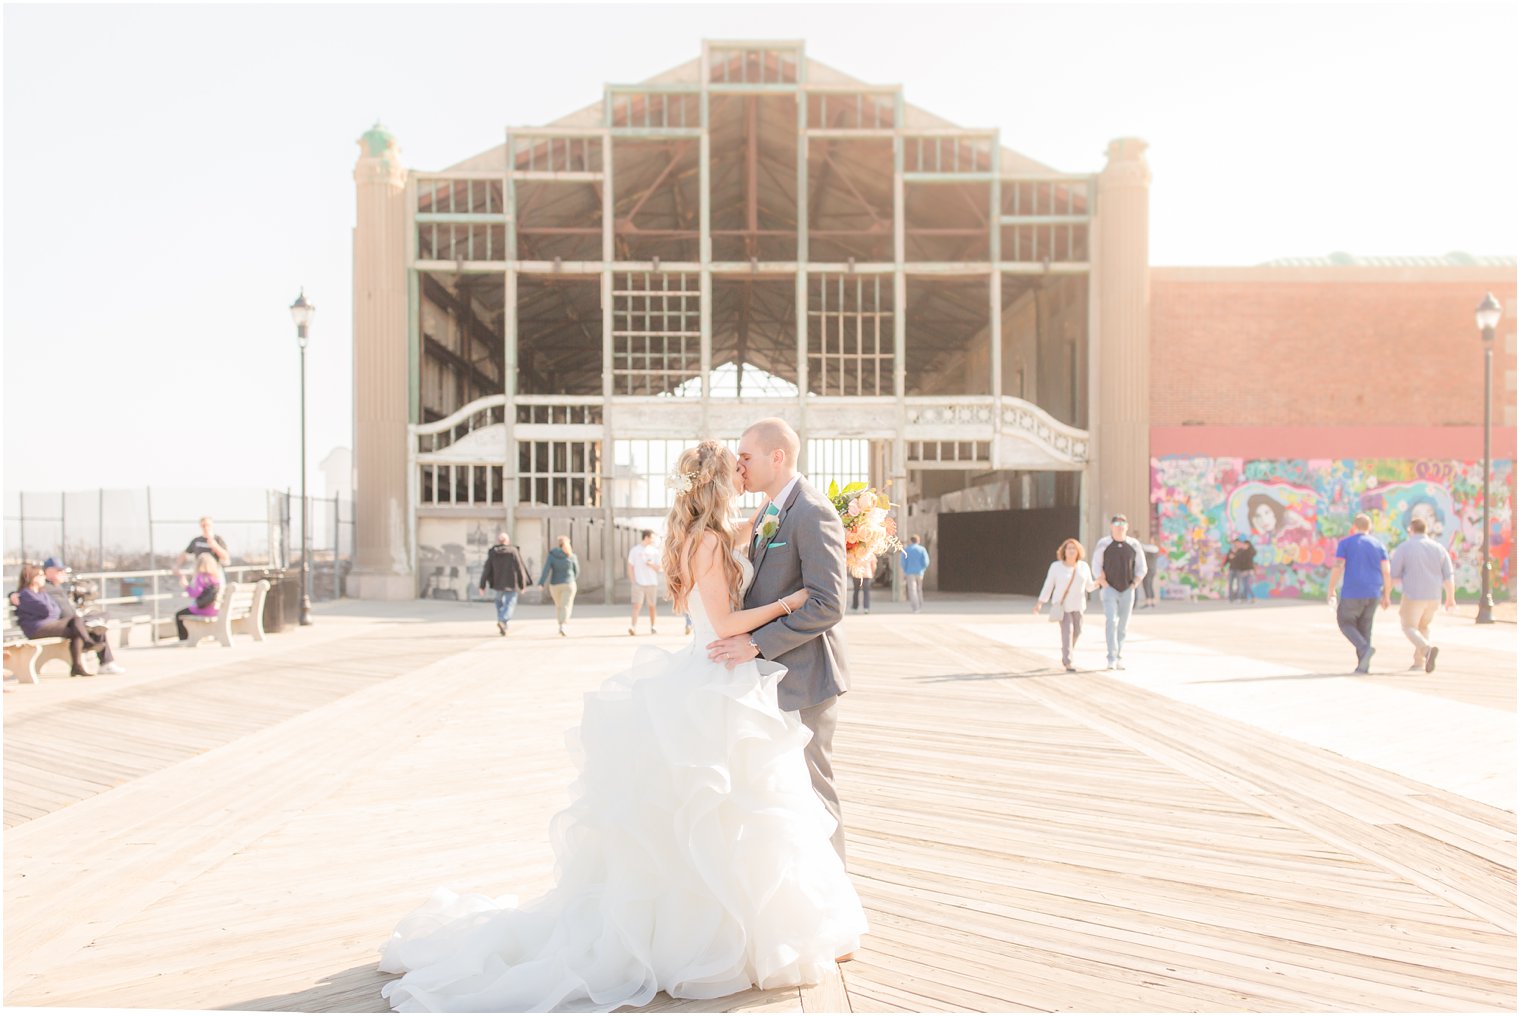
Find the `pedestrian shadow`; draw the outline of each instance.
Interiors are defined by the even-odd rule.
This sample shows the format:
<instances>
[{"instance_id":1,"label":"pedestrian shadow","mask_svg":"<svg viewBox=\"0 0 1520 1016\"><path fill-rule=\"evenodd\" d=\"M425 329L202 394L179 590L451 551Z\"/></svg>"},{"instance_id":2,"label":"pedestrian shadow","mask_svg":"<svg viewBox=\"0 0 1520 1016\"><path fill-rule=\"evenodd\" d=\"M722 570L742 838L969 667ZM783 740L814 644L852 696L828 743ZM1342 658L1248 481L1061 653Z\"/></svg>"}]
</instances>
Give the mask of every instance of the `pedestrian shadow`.
<instances>
[{"instance_id":1,"label":"pedestrian shadow","mask_svg":"<svg viewBox=\"0 0 1520 1016\"><path fill-rule=\"evenodd\" d=\"M1008 680L1015 680L1064 674L1064 668L1041 667L1034 669L993 673L971 673L940 675L926 675L911 679L917 683L939 683Z\"/></svg>"},{"instance_id":2,"label":"pedestrian shadow","mask_svg":"<svg viewBox=\"0 0 1520 1016\"><path fill-rule=\"evenodd\" d=\"M1382 676L1377 674L1365 675L1357 675L1347 671L1336 672L1281 675L1270 675L1250 677L1208 679L1184 682L1191 685L1226 684L1232 685L1244 683L1290 681L1306 681L1332 678L1365 677L1375 677Z\"/></svg>"},{"instance_id":3,"label":"pedestrian shadow","mask_svg":"<svg viewBox=\"0 0 1520 1016\"><path fill-rule=\"evenodd\" d=\"M217 1007L221 1010L289 1012L390 1012L390 1007L380 993L382 985L400 976L379 971L372 961L325 977L309 988L286 994L265 996Z\"/></svg>"}]
</instances>

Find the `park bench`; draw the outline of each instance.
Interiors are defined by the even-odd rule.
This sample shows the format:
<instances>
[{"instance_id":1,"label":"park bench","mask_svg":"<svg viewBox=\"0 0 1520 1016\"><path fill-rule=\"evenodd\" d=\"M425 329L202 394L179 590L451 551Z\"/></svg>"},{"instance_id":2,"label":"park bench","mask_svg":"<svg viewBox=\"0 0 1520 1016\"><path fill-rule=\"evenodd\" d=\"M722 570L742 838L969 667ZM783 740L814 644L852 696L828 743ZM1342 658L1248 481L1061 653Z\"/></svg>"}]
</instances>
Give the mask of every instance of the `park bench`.
<instances>
[{"instance_id":1,"label":"park bench","mask_svg":"<svg viewBox=\"0 0 1520 1016\"><path fill-rule=\"evenodd\" d=\"M137 614L119 620L119 647L126 648L130 646L135 632L139 629L144 629L147 633L147 637L150 645L157 635L154 616L150 614Z\"/></svg>"},{"instance_id":2,"label":"park bench","mask_svg":"<svg viewBox=\"0 0 1520 1016\"><path fill-rule=\"evenodd\" d=\"M40 680L40 670L43 664L51 660L58 660L70 665L68 641L59 637L28 639L20 629L7 628L4 633L4 649L5 669L16 676L19 682L37 684Z\"/></svg>"},{"instance_id":3,"label":"park bench","mask_svg":"<svg viewBox=\"0 0 1520 1016\"><path fill-rule=\"evenodd\" d=\"M213 616L186 615L182 619L190 636L189 644L193 646L206 636L214 636L225 646L232 647L234 634L248 634L256 641L264 641L263 616L264 604L270 583L262 579L255 583L228 583L223 585L217 601L218 613Z\"/></svg>"},{"instance_id":4,"label":"park bench","mask_svg":"<svg viewBox=\"0 0 1520 1016\"><path fill-rule=\"evenodd\" d=\"M28 638L18 626L6 626L4 633L4 648L5 670L17 677L19 682L36 684L40 681L42 665L55 659L71 666L71 659L67 639L59 637ZM109 630L118 630L118 622L111 621L104 624L92 624L88 626L93 630L105 628L109 638Z\"/></svg>"}]
</instances>

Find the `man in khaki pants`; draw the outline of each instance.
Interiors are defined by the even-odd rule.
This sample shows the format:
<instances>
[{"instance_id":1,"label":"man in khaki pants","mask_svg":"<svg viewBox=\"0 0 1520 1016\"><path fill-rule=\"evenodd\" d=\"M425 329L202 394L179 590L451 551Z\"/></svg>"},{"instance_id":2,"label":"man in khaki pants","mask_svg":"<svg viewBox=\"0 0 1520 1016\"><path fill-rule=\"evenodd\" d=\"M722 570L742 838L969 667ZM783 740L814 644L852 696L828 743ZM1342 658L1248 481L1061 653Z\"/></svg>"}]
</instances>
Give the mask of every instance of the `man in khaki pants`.
<instances>
[{"instance_id":1,"label":"man in khaki pants","mask_svg":"<svg viewBox=\"0 0 1520 1016\"><path fill-rule=\"evenodd\" d=\"M1390 579L1402 581L1400 620L1404 633L1414 647L1414 661L1410 669L1433 672L1439 650L1431 638L1430 625L1440 606L1443 594L1447 610L1455 609L1454 584L1451 557L1444 547L1427 536L1425 520L1414 518L1408 524L1409 538L1393 550L1389 560Z\"/></svg>"},{"instance_id":2,"label":"man in khaki pants","mask_svg":"<svg viewBox=\"0 0 1520 1016\"><path fill-rule=\"evenodd\" d=\"M654 546L654 531L645 528L640 535L640 542L631 548L627 563L627 571L631 587L632 612L628 632L631 637L635 635L641 609L647 608L650 624L650 635L656 634L656 616L659 587L659 574L662 568L660 551Z\"/></svg>"}]
</instances>

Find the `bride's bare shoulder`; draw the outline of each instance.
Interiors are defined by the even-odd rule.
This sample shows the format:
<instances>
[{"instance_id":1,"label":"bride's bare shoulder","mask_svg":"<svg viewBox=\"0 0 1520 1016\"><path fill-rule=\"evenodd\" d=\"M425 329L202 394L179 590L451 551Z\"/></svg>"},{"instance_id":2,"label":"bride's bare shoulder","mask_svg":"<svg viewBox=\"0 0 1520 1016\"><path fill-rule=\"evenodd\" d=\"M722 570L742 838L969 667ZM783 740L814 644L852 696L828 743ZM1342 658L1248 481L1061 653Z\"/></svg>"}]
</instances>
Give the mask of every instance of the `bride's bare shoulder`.
<instances>
[{"instance_id":1,"label":"bride's bare shoulder","mask_svg":"<svg viewBox=\"0 0 1520 1016\"><path fill-rule=\"evenodd\" d=\"M720 536L715 532L709 530L704 532L697 538L696 559L703 562L708 561L716 557L720 551Z\"/></svg>"}]
</instances>

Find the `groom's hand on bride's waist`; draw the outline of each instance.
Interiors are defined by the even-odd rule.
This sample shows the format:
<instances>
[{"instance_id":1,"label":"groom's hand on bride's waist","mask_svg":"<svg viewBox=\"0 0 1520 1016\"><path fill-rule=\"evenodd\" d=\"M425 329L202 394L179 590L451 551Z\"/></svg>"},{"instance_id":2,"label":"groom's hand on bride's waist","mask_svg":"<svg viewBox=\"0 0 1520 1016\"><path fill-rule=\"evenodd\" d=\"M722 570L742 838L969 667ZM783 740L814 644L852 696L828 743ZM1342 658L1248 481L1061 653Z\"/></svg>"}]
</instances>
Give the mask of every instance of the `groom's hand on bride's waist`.
<instances>
[{"instance_id":1,"label":"groom's hand on bride's waist","mask_svg":"<svg viewBox=\"0 0 1520 1016\"><path fill-rule=\"evenodd\" d=\"M759 649L752 643L750 634L742 634L710 642L707 647L710 661L722 663L730 669L740 664L754 659L759 656Z\"/></svg>"}]
</instances>

